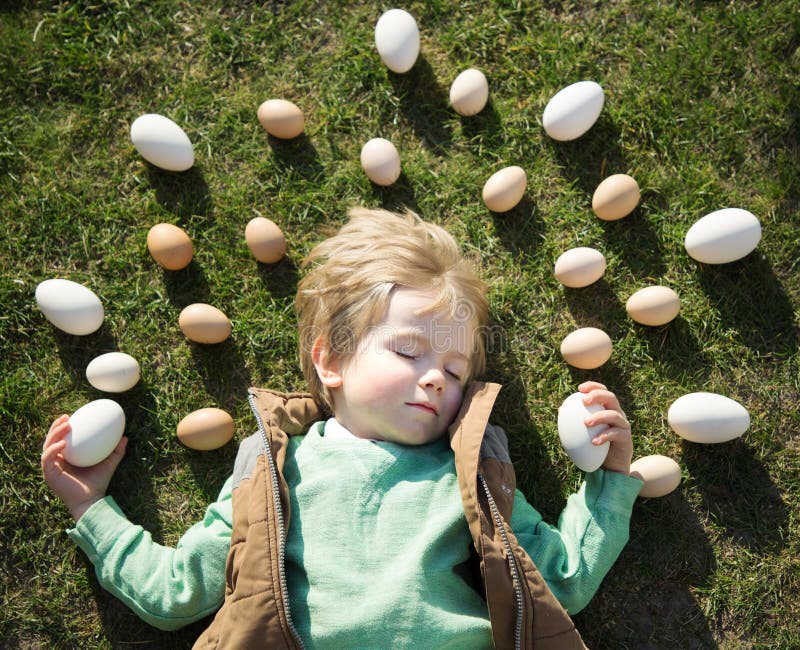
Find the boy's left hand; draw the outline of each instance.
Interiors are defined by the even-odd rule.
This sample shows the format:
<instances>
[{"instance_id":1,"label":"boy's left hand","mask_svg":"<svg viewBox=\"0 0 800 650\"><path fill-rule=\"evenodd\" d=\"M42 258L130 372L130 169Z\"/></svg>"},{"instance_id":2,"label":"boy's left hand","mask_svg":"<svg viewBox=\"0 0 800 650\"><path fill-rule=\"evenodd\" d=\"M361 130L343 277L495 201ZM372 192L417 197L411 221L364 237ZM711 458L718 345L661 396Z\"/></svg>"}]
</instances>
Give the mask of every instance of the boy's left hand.
<instances>
[{"instance_id":1,"label":"boy's left hand","mask_svg":"<svg viewBox=\"0 0 800 650\"><path fill-rule=\"evenodd\" d=\"M593 444L600 445L606 442L610 443L606 459L602 466L605 469L629 475L633 451L631 428L630 424L621 408L617 397L601 383L589 381L581 384L578 388L580 392L585 394L583 401L585 405L598 404L607 409L593 414L583 422L588 426L594 426L600 424L606 424L610 427L592 440Z\"/></svg>"}]
</instances>

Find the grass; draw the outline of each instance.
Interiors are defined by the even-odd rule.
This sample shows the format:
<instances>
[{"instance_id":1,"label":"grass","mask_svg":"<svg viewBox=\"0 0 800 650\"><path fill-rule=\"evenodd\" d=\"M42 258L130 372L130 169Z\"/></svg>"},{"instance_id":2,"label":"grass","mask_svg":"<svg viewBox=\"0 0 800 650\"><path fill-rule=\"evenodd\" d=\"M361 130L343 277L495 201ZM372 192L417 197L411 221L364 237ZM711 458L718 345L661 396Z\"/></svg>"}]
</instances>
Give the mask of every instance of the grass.
<instances>
[{"instance_id":1,"label":"grass","mask_svg":"<svg viewBox=\"0 0 800 650\"><path fill-rule=\"evenodd\" d=\"M70 517L43 485L38 465L41 441L52 419L102 395L87 384L85 364L100 353L119 349L135 356L144 368L141 384L119 398L128 418L129 451L110 488L128 515L170 544L200 515L231 469L235 444L207 454L187 450L173 436L178 419L196 408L219 405L235 415L238 440L254 428L244 396L247 385L300 389L292 301L302 257L354 205L409 207L446 226L482 262L495 324L489 378L505 383L495 420L508 430L520 485L551 522L582 477L558 447L554 413L563 398L590 375L615 389L634 426L636 456L658 453L674 457L682 467L682 486L668 497L637 502L628 545L591 605L574 619L589 646L601 648L788 648L800 646L800 354L798 75L800 71L800 16L793 2L410 2L422 33L422 56L406 76L388 72L373 49L373 27L384 6L360 2L128 2L4 3L0 6L0 251L0 427L0 646L12 648L189 647L205 623L169 635L150 628L99 588L88 562L63 534ZM714 447L684 443L668 429L665 410L681 394L700 390L727 394L749 408L752 425L742 439ZM705 213L727 206L744 207L760 218L764 235L756 251L741 261L715 268L688 258L682 243L687 228ZM103 329L85 338L58 333L40 314L33 298L38 281L66 276L93 289L107 308ZM584 78L597 80L606 91L606 105L595 127L572 144L551 141L539 124L545 103L559 88ZM145 164L129 142L129 123L147 111L167 115L184 128L195 146L197 165L181 175ZM596 372L572 370L558 356L559 341L572 329L586 324L605 328L615 343L613 359ZM682 296L682 314L668 326L647 329L628 320L623 303L635 290L650 283L667 283ZM620 223L602 223L590 212L591 194L602 178L621 171L634 175L643 191L640 207ZM212 302L233 318L234 336L218 346L189 345L176 326L179 309L194 301ZM161 220L181 225L193 239L197 256L189 268L175 274L158 269L144 248L148 228ZM603 280L584 290L564 290L552 276L554 259L577 244L603 250L609 267ZM491 214L480 201L481 185L494 171L512 163L527 169L527 198L508 214ZM402 153L403 175L390 189L372 186L359 167L360 146L375 135L390 138ZM307 114L306 135L286 143L267 137L255 118L256 107L270 96L291 99ZM289 256L272 268L255 263L243 242L244 225L257 214L274 219L288 236ZM468 65L484 69L491 86L490 106L474 118L461 118L448 108L448 84Z\"/></svg>"}]
</instances>

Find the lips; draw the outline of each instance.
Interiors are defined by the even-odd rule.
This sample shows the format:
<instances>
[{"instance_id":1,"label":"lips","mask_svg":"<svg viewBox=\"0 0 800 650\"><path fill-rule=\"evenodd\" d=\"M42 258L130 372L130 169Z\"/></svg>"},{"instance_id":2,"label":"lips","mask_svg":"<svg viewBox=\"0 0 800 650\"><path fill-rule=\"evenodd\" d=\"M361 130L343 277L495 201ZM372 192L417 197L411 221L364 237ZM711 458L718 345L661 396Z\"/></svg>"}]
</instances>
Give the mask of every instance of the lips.
<instances>
[{"instance_id":1,"label":"lips","mask_svg":"<svg viewBox=\"0 0 800 650\"><path fill-rule=\"evenodd\" d=\"M431 404L427 402L423 402L419 403L407 403L407 405L423 410L430 413L434 415L438 415L437 409Z\"/></svg>"}]
</instances>

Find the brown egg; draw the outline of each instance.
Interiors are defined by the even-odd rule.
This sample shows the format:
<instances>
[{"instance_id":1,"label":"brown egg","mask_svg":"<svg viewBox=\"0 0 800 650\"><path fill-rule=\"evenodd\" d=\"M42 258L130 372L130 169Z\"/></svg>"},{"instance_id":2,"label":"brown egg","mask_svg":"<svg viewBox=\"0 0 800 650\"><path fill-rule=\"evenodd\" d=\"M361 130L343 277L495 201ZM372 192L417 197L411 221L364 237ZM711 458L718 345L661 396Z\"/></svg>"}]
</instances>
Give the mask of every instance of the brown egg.
<instances>
[{"instance_id":1,"label":"brown egg","mask_svg":"<svg viewBox=\"0 0 800 650\"><path fill-rule=\"evenodd\" d=\"M189 265L193 257L193 244L186 232L179 227L168 223L160 223L150 229L147 236L147 248L154 260L162 267L169 270L180 270Z\"/></svg>"},{"instance_id":2,"label":"brown egg","mask_svg":"<svg viewBox=\"0 0 800 650\"><path fill-rule=\"evenodd\" d=\"M179 315L179 326L186 337L195 342L209 344L219 343L225 340L230 336L232 327L231 322L223 312L213 306L202 303L195 303L184 308Z\"/></svg>"},{"instance_id":3,"label":"brown egg","mask_svg":"<svg viewBox=\"0 0 800 650\"><path fill-rule=\"evenodd\" d=\"M260 105L257 112L260 123L267 132L275 137L282 139L291 139L300 135L304 128L304 116L301 110L291 101L280 99L272 99L264 102Z\"/></svg>"},{"instance_id":4,"label":"brown egg","mask_svg":"<svg viewBox=\"0 0 800 650\"><path fill-rule=\"evenodd\" d=\"M606 270L606 261L604 255L595 249L584 247L578 247L569 250L560 255L555 264L554 269L555 276L564 286L572 288L580 288L585 287L600 279Z\"/></svg>"},{"instance_id":5,"label":"brown egg","mask_svg":"<svg viewBox=\"0 0 800 650\"><path fill-rule=\"evenodd\" d=\"M639 203L640 197L640 189L635 179L625 174L615 174L602 181L595 190L592 200L592 209L599 218L606 221L615 221L623 218L633 211Z\"/></svg>"},{"instance_id":6,"label":"brown egg","mask_svg":"<svg viewBox=\"0 0 800 650\"><path fill-rule=\"evenodd\" d=\"M568 364L581 369L596 369L608 361L612 353L612 343L610 337L602 330L591 327L577 329L562 340L560 350L563 358Z\"/></svg>"},{"instance_id":7,"label":"brown egg","mask_svg":"<svg viewBox=\"0 0 800 650\"><path fill-rule=\"evenodd\" d=\"M230 441L234 433L234 421L229 413L217 408L204 408L192 412L181 420L177 427L177 436L181 443L190 448L203 451L217 449Z\"/></svg>"},{"instance_id":8,"label":"brown egg","mask_svg":"<svg viewBox=\"0 0 800 650\"><path fill-rule=\"evenodd\" d=\"M482 71L471 67L459 74L452 84L450 90L450 102L455 111L463 116L473 116L480 112L485 106L488 100L489 90L487 79Z\"/></svg>"},{"instance_id":9,"label":"brown egg","mask_svg":"<svg viewBox=\"0 0 800 650\"><path fill-rule=\"evenodd\" d=\"M671 458L660 455L650 455L638 459L630 465L630 474L644 481L644 485L638 496L650 498L661 497L673 492L680 485L681 474L680 466Z\"/></svg>"},{"instance_id":10,"label":"brown egg","mask_svg":"<svg viewBox=\"0 0 800 650\"><path fill-rule=\"evenodd\" d=\"M272 221L263 217L254 217L247 225L245 229L245 239L248 247L255 258L262 263L271 264L278 262L285 256L287 248L285 237L279 227Z\"/></svg>"},{"instance_id":11,"label":"brown egg","mask_svg":"<svg viewBox=\"0 0 800 650\"><path fill-rule=\"evenodd\" d=\"M669 287L661 286L650 286L636 292L626 301L626 309L630 317L636 322L650 326L659 326L670 322L676 317L680 309L680 299L676 292Z\"/></svg>"},{"instance_id":12,"label":"brown egg","mask_svg":"<svg viewBox=\"0 0 800 650\"><path fill-rule=\"evenodd\" d=\"M494 212L506 212L515 207L521 200L525 192L527 181L526 171L518 166L509 166L493 174L486 182L482 191L482 197L488 209Z\"/></svg>"}]
</instances>

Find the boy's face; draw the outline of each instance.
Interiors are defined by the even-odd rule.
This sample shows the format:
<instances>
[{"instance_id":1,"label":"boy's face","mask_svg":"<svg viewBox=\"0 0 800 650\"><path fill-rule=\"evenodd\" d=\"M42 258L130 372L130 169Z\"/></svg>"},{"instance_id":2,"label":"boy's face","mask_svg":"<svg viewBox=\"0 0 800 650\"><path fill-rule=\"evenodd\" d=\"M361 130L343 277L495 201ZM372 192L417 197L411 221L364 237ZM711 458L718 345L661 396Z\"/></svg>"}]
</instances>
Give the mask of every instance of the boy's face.
<instances>
[{"instance_id":1,"label":"boy's face","mask_svg":"<svg viewBox=\"0 0 800 650\"><path fill-rule=\"evenodd\" d=\"M355 354L344 361L339 369L341 384L333 389L334 413L338 421L356 436L412 445L429 443L442 435L459 410L469 366L472 341L472 326L467 318L462 320L441 314L415 315L436 301L432 292L399 287L391 295L386 315L380 323L368 330L359 342Z\"/></svg>"}]
</instances>

